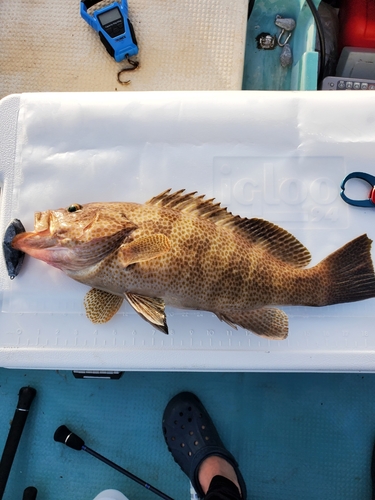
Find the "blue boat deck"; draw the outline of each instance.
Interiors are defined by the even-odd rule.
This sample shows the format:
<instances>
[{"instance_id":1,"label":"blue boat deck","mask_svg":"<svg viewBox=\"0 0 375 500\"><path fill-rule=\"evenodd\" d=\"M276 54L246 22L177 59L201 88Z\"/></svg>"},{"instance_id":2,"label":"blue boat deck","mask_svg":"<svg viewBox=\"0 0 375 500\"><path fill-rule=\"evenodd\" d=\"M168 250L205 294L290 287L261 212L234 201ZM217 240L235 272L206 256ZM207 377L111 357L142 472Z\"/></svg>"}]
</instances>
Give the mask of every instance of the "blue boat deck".
<instances>
[{"instance_id":1,"label":"blue boat deck","mask_svg":"<svg viewBox=\"0 0 375 500\"><path fill-rule=\"evenodd\" d=\"M0 443L5 443L21 387L29 385L37 390L9 478L4 500L21 500L24 488L34 485L38 490L38 500L65 500L70 499L91 500L102 490L111 488L120 490L131 500L146 500L158 497L83 451L75 451L53 440L54 431L63 423L84 439L86 445L149 483L173 498L182 500L190 498L189 481L174 462L166 448L161 428L161 420L164 407L172 396L183 390L192 391L200 397L213 418L225 444L238 460L245 478L250 500L330 499L351 500L371 498L370 466L375 430L375 377L371 374L218 373L171 373L127 372L118 380L76 380L70 372L7 370L0 369L1 420Z\"/></svg>"}]
</instances>

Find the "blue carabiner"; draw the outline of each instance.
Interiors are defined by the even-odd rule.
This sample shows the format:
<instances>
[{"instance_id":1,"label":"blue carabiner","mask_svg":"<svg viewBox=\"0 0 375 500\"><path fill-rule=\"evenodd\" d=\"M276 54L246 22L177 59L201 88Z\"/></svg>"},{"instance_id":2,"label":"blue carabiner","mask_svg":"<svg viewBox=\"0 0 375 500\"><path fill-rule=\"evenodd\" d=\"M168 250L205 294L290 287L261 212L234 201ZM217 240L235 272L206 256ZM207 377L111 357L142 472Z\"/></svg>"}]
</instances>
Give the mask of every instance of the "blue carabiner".
<instances>
[{"instance_id":1,"label":"blue carabiner","mask_svg":"<svg viewBox=\"0 0 375 500\"><path fill-rule=\"evenodd\" d=\"M353 172L347 175L341 184L341 188L342 190L340 194L341 198L347 203L354 206L366 208L372 207L373 209L375 206L375 176L366 173L360 172ZM345 186L348 181L353 178L358 179L364 180L371 186L371 190L369 196L367 200L353 200L347 197L344 192L345 190Z\"/></svg>"}]
</instances>

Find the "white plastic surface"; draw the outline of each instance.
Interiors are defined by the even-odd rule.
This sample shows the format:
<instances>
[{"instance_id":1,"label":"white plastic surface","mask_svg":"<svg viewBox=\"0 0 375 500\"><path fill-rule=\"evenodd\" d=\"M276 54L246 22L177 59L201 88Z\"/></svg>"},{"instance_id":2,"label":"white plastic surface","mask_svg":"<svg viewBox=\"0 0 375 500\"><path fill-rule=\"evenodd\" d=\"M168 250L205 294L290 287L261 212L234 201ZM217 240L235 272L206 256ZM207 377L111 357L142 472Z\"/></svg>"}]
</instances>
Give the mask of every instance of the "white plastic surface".
<instances>
[{"instance_id":1,"label":"white plastic surface","mask_svg":"<svg viewBox=\"0 0 375 500\"><path fill-rule=\"evenodd\" d=\"M5 99L0 103L0 132L2 136L0 162L2 185L0 234L13 217L21 219L27 230L33 230L33 212L93 201L145 201L167 188L194 190L220 201L234 213L247 217L260 216L279 224L300 239L312 253L312 265L363 232L375 238L375 209L363 210L346 205L339 196L341 182L347 173L360 170L375 174L375 124L374 113L375 97L374 93L278 92L146 92L126 94L26 94ZM290 319L289 339L280 342L268 341L242 329L233 330L209 313L167 309L170 336L154 330L125 304L111 321L104 325L92 325L84 315L83 298L88 288L71 280L58 270L27 257L22 272L14 281L10 281L1 260L0 365L6 367L103 370L242 370L374 371L375 367L374 299L357 303L319 308L285 307ZM367 198L369 186L353 182L346 194Z\"/></svg>"},{"instance_id":2,"label":"white plastic surface","mask_svg":"<svg viewBox=\"0 0 375 500\"><path fill-rule=\"evenodd\" d=\"M129 500L126 496L121 493L120 491L111 489L107 489L98 494L94 499L95 500Z\"/></svg>"}]
</instances>

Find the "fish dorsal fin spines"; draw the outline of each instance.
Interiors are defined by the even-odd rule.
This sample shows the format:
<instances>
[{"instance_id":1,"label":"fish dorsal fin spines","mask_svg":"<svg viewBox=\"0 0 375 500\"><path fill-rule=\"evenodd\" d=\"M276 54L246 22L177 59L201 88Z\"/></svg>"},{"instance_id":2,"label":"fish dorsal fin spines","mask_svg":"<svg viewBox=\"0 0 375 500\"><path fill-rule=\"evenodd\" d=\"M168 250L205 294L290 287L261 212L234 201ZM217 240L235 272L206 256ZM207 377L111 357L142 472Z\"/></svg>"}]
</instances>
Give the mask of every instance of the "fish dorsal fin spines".
<instances>
[{"instance_id":1,"label":"fish dorsal fin spines","mask_svg":"<svg viewBox=\"0 0 375 500\"><path fill-rule=\"evenodd\" d=\"M180 190L170 194L171 188L154 197L146 203L164 208L169 208L187 213L190 213L203 218L208 219L217 224L221 225L231 223L235 218L225 207L221 207L219 203L213 203L214 199L210 199L204 200L204 195L196 196L197 192L194 192L183 194L185 190Z\"/></svg>"},{"instance_id":2,"label":"fish dorsal fin spines","mask_svg":"<svg viewBox=\"0 0 375 500\"><path fill-rule=\"evenodd\" d=\"M172 193L170 188L148 201L147 204L158 206L164 208L169 208L193 214L199 217L209 220L219 226L225 227L241 235L254 245L260 246L282 261L293 265L297 267L304 267L309 264L311 257L310 252L291 234L287 231L272 223L262 219L255 218L249 219L235 216L219 203L213 203L214 199L203 200L204 195L196 196L196 192L193 192L184 194L185 190L180 190Z\"/></svg>"}]
</instances>

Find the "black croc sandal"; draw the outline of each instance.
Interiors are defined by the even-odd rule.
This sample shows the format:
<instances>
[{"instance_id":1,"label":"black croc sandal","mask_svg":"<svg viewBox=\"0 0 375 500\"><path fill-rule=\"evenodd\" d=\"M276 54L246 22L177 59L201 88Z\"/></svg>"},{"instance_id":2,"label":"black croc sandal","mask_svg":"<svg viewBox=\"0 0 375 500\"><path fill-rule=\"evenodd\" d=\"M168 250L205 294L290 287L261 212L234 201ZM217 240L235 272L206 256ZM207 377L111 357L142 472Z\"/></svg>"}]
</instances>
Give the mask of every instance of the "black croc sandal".
<instances>
[{"instance_id":1,"label":"black croc sandal","mask_svg":"<svg viewBox=\"0 0 375 500\"><path fill-rule=\"evenodd\" d=\"M205 496L198 479L199 466L206 458L213 455L222 457L230 463L235 470L241 490L242 499L246 500L246 487L236 461L232 454L226 450L208 413L201 402L193 393L183 392L171 399L164 411L162 424L165 441L175 461L189 478L200 499Z\"/></svg>"}]
</instances>

